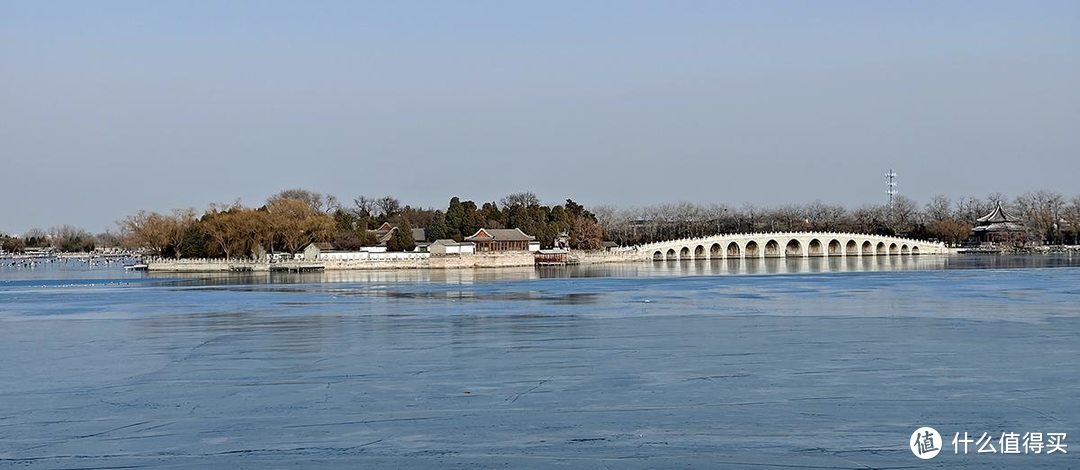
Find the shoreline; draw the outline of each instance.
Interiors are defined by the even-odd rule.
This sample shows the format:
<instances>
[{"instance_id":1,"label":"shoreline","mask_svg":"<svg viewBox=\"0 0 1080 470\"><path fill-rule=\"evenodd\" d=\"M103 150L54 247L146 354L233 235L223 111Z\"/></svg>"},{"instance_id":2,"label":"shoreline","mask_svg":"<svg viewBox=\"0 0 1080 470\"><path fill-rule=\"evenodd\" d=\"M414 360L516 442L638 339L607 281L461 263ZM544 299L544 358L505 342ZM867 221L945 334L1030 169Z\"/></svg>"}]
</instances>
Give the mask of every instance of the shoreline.
<instances>
[{"instance_id":1,"label":"shoreline","mask_svg":"<svg viewBox=\"0 0 1080 470\"><path fill-rule=\"evenodd\" d=\"M338 272L392 270L441 271L511 268L538 267L533 253L512 253L435 256L417 259L385 260L328 260L315 263L293 262L259 262L248 260L210 260L206 259L158 260L147 261L147 271L159 273L217 273L240 272L306 272L315 271ZM658 261L647 257L641 252L628 251L624 252L571 252L569 265L638 264L660 263L664 264L706 261L745 262L772 260L877 260L900 259L900 255L854 256L776 257L707 259ZM963 254L947 253L907 256L903 259L954 257Z\"/></svg>"},{"instance_id":2,"label":"shoreline","mask_svg":"<svg viewBox=\"0 0 1080 470\"><path fill-rule=\"evenodd\" d=\"M493 253L461 255L428 256L423 258L378 260L325 260L314 262L292 261L278 262L243 260L209 259L150 260L146 261L148 272L184 273L300 271L355 271L378 270L442 270L520 267L532 267L538 265L533 252L515 252L513 253ZM638 252L570 252L568 264L597 264L627 262L637 262L649 261Z\"/></svg>"}]
</instances>

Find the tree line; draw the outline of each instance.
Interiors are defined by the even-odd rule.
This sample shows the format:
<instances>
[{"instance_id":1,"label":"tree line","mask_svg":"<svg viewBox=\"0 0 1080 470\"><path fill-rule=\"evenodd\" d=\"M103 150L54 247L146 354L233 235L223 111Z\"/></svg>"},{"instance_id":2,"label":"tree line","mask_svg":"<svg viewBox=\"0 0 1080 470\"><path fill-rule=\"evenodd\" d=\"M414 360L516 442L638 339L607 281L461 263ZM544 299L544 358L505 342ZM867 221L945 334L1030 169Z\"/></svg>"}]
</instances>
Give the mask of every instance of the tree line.
<instances>
[{"instance_id":1,"label":"tree line","mask_svg":"<svg viewBox=\"0 0 1080 470\"><path fill-rule=\"evenodd\" d=\"M1009 215L1026 226L1029 239L1049 244L1080 244L1080 195L1068 199L1059 192L1042 190L1023 194L1011 200L997 192L984 198L964 197L954 200L942 195L935 196L922 205L902 195L889 204L866 205L852 209L839 205L817 202L769 207L760 207L749 204L736 207L723 204L704 205L688 203L664 204L634 208L598 207L594 210L608 237L621 245L632 245L670 239L705 236L718 233L733 233L787 231L819 231L854 232L937 240L956 246L967 242L976 219L990 213L999 203Z\"/></svg>"},{"instance_id":2,"label":"tree line","mask_svg":"<svg viewBox=\"0 0 1080 470\"><path fill-rule=\"evenodd\" d=\"M47 231L39 228L31 229L21 236L13 236L5 234L0 234L0 251L11 253L22 253L29 249L41 249L50 248L58 251L69 252L91 252L98 246L118 246L120 242L120 237L114 233L108 232L93 234L83 229L69 225L62 225L51 228Z\"/></svg>"}]
</instances>

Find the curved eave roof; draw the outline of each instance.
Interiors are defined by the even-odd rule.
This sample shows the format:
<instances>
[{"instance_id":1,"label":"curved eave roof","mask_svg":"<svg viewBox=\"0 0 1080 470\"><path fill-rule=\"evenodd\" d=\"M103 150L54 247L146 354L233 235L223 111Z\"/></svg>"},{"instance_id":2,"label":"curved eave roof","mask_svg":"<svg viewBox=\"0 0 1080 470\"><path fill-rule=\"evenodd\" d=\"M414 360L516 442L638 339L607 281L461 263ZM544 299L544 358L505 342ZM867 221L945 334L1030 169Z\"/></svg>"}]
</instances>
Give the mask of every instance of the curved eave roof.
<instances>
[{"instance_id":1,"label":"curved eave roof","mask_svg":"<svg viewBox=\"0 0 1080 470\"><path fill-rule=\"evenodd\" d=\"M1015 219L1008 216L1003 209L1000 203L998 203L994 210L990 213L977 219L977 222L981 224L1006 223L1015 222Z\"/></svg>"}]
</instances>

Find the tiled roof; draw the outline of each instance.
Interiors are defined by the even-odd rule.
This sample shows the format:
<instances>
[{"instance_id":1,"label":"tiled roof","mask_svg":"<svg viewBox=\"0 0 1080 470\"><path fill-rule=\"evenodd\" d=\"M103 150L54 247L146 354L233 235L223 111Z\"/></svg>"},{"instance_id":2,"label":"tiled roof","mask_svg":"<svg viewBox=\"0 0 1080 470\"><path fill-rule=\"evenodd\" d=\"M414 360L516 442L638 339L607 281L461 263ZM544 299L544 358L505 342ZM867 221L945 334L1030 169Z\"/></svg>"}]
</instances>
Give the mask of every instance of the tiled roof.
<instances>
[{"instance_id":1,"label":"tiled roof","mask_svg":"<svg viewBox=\"0 0 1080 470\"><path fill-rule=\"evenodd\" d=\"M484 228L477 231L474 235L465 238L466 241L530 241L535 240L535 236L527 235L519 229L488 229Z\"/></svg>"}]
</instances>

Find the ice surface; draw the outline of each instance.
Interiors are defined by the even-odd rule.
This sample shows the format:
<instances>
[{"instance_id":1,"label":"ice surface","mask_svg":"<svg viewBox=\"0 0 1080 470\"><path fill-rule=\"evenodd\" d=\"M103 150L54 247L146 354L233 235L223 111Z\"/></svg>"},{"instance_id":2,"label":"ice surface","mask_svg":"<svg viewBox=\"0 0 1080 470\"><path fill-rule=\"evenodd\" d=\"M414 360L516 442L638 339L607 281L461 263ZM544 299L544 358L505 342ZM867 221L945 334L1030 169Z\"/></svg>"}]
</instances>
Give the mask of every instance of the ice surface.
<instances>
[{"instance_id":1,"label":"ice surface","mask_svg":"<svg viewBox=\"0 0 1080 470\"><path fill-rule=\"evenodd\" d=\"M802 269L779 264L774 269L737 267L733 272L765 275L719 275L726 267L703 263L618 266L564 271L393 272L264 277L151 278L113 270L102 276L4 272L0 284L0 466L57 468L140 467L534 467L538 468L775 467L873 468L890 467L1076 467L1075 453L1036 456L952 455L952 432L1079 432L1080 268L966 269L928 260L878 269L805 269L809 274L767 275ZM912 431L926 424L946 433L946 451L929 463L915 459L906 445Z\"/></svg>"}]
</instances>

